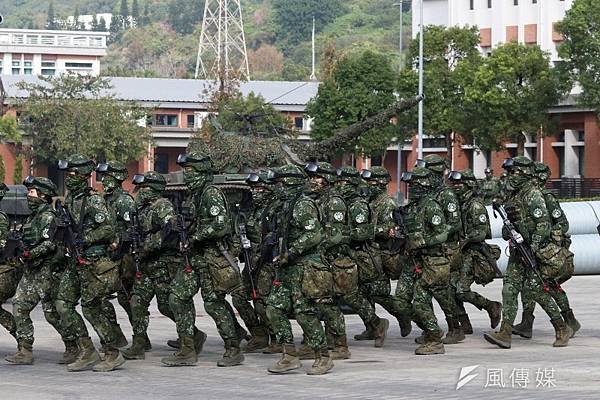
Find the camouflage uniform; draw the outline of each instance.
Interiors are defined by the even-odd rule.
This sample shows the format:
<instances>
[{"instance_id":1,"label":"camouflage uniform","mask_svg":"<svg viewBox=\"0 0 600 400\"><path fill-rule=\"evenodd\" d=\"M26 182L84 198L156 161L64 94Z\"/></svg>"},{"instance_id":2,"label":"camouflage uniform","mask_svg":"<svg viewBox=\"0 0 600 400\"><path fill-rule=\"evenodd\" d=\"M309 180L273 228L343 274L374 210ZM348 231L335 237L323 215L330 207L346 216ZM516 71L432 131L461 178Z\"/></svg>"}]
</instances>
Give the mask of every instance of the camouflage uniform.
<instances>
[{"instance_id":1,"label":"camouflage uniform","mask_svg":"<svg viewBox=\"0 0 600 400\"><path fill-rule=\"evenodd\" d=\"M468 333L472 333L469 321L463 302L469 302L480 310L484 309L488 312L491 322L491 327L495 328L500 320L501 303L489 300L471 289L471 285L475 282L486 284L496 275L493 266L486 265L490 262L485 256L492 256L490 247L485 243L485 239L491 239L491 230L486 208L476 195L474 191L476 184L475 175L468 169L461 172L453 171L449 174L449 182L459 197L462 220L459 245L459 250L456 261L460 270L451 273L451 285L455 294L459 312L458 318L464 327L466 321L470 329ZM482 265L493 268L485 268L486 276L481 276L481 268L475 268Z\"/></svg>"},{"instance_id":2,"label":"camouflage uniform","mask_svg":"<svg viewBox=\"0 0 600 400\"><path fill-rule=\"evenodd\" d=\"M489 168L485 168L485 178L479 181L479 192L485 205L490 205L494 199L498 198L500 194L500 183L499 179L493 176L493 171Z\"/></svg>"},{"instance_id":3,"label":"camouflage uniform","mask_svg":"<svg viewBox=\"0 0 600 400\"><path fill-rule=\"evenodd\" d=\"M383 275L381 261L371 250L367 245L374 238L374 229L372 221L372 212L366 197L367 192L366 188L359 189L361 181L358 171L350 166L338 170L338 179L335 186L348 205L348 256L357 267L358 275L355 285L349 285L347 293L343 295L343 299L359 316L367 329L363 333L354 336L355 340L370 340L375 339L374 347L383 347L389 324L387 319L380 318L376 315L374 305L369 297L370 293L376 294L382 292L380 283L377 279Z\"/></svg>"},{"instance_id":4,"label":"camouflage uniform","mask_svg":"<svg viewBox=\"0 0 600 400\"><path fill-rule=\"evenodd\" d=\"M127 178L128 174L127 170L123 164L113 161L112 162L98 164L96 170L97 176L97 180L102 183L104 191L104 197L109 211L114 222L115 232L115 237L111 246L111 256L119 265L121 283L121 287L117 293L117 299L120 306L124 309L128 316L129 320L133 327L132 315L130 301L134 281L135 269L131 255L127 254L120 254L119 247L122 243L122 239L128 228L132 212L134 209L134 199L127 191L122 188L122 182Z\"/></svg>"},{"instance_id":5,"label":"camouflage uniform","mask_svg":"<svg viewBox=\"0 0 600 400\"><path fill-rule=\"evenodd\" d=\"M139 222L140 238L141 248L139 252L140 270L134 280L130 302L132 311L133 345L127 350L122 353L126 359L145 359L144 350L146 342L150 314L148 310L151 300L156 296L158 309L161 314L174 321L174 315L169 305L170 285L180 258L177 252L176 244L165 241L161 237L166 225L170 224L175 215L173 204L167 199L162 197L166 186L166 182L163 176L153 171L149 171L142 176L137 174L132 182L136 185L136 200L134 208Z\"/></svg>"},{"instance_id":6,"label":"camouflage uniform","mask_svg":"<svg viewBox=\"0 0 600 400\"><path fill-rule=\"evenodd\" d=\"M437 190L430 171L422 167L415 167L412 172L404 175L404 181L409 182L409 190L410 202L407 207L405 221L408 233L407 242L407 248L413 260L413 270L416 277L414 287L414 308L415 320L424 331L424 342L415 351L416 355L444 354L444 347L441 340L442 332L438 325L432 306L432 297L437 300L445 314L450 318L454 317L454 302L450 300L448 288L450 275L450 268L448 254L443 245L447 240L450 229L446 222L444 210L432 195Z\"/></svg>"},{"instance_id":7,"label":"camouflage uniform","mask_svg":"<svg viewBox=\"0 0 600 400\"><path fill-rule=\"evenodd\" d=\"M64 266L64 261L62 257L62 249L52 240L56 224L55 220L56 215L51 206L52 197L57 195L56 185L47 178L28 177L23 184L29 189L36 189L37 197L31 196L27 197L29 207L32 212L23 225L23 248L24 272L17 288L13 303L13 313L15 321L18 349L16 355L5 358L10 362L16 364L33 364L32 349L34 338L34 329L30 314L37 304L41 302L45 318L63 338L64 334L55 306L56 294ZM64 341L68 351L76 349L75 341Z\"/></svg>"},{"instance_id":8,"label":"camouflage uniform","mask_svg":"<svg viewBox=\"0 0 600 400\"><path fill-rule=\"evenodd\" d=\"M205 309L215 322L226 349L224 356L216 365L223 366L231 366L241 364L244 358L240 350L240 339L237 331L235 318L225 298L227 294L238 295L245 299L245 295L239 270L231 262L229 239L232 233L232 223L230 209L224 193L217 187L210 184L213 173L213 164L210 158L198 153L179 156L178 164L184 167L184 178L192 195L189 207L193 207L192 214L194 219L190 235L191 265L178 269L172 283L169 302L175 317L181 347L179 351L170 357L165 358L161 361L169 366L196 365L197 354L193 346L195 311L193 296L200 290ZM185 246L189 244L179 244Z\"/></svg>"},{"instance_id":9,"label":"camouflage uniform","mask_svg":"<svg viewBox=\"0 0 600 400\"><path fill-rule=\"evenodd\" d=\"M329 266L322 263L319 251L319 247L323 234L318 208L314 200L302 193L305 176L299 168L290 165L275 170L275 177L291 189L285 191L289 194L278 217L278 224L282 229L281 235L283 242L279 269L267 302L267 314L271 325L277 337L277 341L285 347L283 357L268 371L278 373L301 367L297 359L293 363L294 368L288 368L289 357L296 358L296 354L291 326L288 314L293 312L304 333L306 343L315 353L315 362L307 374L323 374L334 366L327 347L324 330L320 322L320 302L332 301L333 291L332 283L333 279Z\"/></svg>"},{"instance_id":10,"label":"camouflage uniform","mask_svg":"<svg viewBox=\"0 0 600 400\"><path fill-rule=\"evenodd\" d=\"M74 224L73 229L79 234L75 244L81 253L82 260L75 259L74 254L69 254L68 263L59 285L56 305L65 334L65 339L78 341L80 352L75 362L68 365L69 371L77 371L87 369L99 362L100 358L89 337L87 329L81 316L75 308L80 299L83 313L105 345L106 357L104 361L94 366L94 370L104 372L112 370L123 364L124 360L117 347L119 327L114 325L113 308L111 313L106 312L106 298L119 289L119 273L117 265L109 257L109 246L113 238L113 222L103 197L86 184L93 169L91 160L84 156L75 155L64 161L59 161L59 169L67 171L65 183L69 191L65 199L65 209L70 214Z\"/></svg>"},{"instance_id":11,"label":"camouflage uniform","mask_svg":"<svg viewBox=\"0 0 600 400\"><path fill-rule=\"evenodd\" d=\"M565 321L573 331L573 335L581 328L580 324L575 317L571 308L567 294L560 285L571 277L573 273L573 255L569 250L571 239L568 233L569 227L569 223L556 197L545 187L546 183L550 176L550 171L549 167L542 163L536 162L534 167L550 218L552 226L551 231L551 238L552 242L561 247L566 259L567 264L563 273L550 281L548 287L549 292L556 302ZM523 305L523 311L522 322L513 328L513 332L529 339L532 335L532 328L534 316L535 302L526 286L521 293Z\"/></svg>"},{"instance_id":12,"label":"camouflage uniform","mask_svg":"<svg viewBox=\"0 0 600 400\"><path fill-rule=\"evenodd\" d=\"M5 260L0 267L0 325L7 329L11 335L15 336L15 324L12 314L3 308L1 305L14 296L22 272L18 270L16 262L9 260ZM0 245L3 250L6 245L9 231L9 218L4 212L0 211ZM0 183L0 200L3 198L8 188L4 183Z\"/></svg>"},{"instance_id":13,"label":"camouflage uniform","mask_svg":"<svg viewBox=\"0 0 600 400\"><path fill-rule=\"evenodd\" d=\"M561 263L559 255L560 247L551 242L551 222L542 192L533 178L533 162L525 157L520 156L507 160L504 165L509 174L505 185L511 196L505 207L509 218L531 249L538 262L540 274L545 280L554 271L564 266L564 258ZM539 303L549 316L556 331L556 339L554 346L566 346L572 331L565 323L561 316L559 308L549 292L543 288L547 285L534 272L521 261L515 250L511 249L508 265L503 282L503 299L502 322L500 332L484 334L486 340L503 348L510 348L512 328L518 307L518 296L524 287L528 288L534 300ZM508 239L507 232L503 229L503 236Z\"/></svg>"}]
</instances>

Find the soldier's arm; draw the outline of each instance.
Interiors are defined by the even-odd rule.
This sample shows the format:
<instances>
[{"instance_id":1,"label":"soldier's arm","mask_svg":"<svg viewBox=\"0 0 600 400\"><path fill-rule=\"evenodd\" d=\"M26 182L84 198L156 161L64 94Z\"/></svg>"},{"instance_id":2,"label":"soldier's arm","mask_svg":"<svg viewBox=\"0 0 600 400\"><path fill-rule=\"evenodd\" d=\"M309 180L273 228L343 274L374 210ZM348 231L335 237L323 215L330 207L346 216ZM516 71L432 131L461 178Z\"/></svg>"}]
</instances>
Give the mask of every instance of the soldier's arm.
<instances>
[{"instance_id":1,"label":"soldier's arm","mask_svg":"<svg viewBox=\"0 0 600 400\"><path fill-rule=\"evenodd\" d=\"M86 211L86 215L91 219L92 225L86 228L84 232L84 240L89 245L103 243L110 243L114 236L114 223L108 210L104 199L99 194L94 194L89 197Z\"/></svg>"},{"instance_id":2,"label":"soldier's arm","mask_svg":"<svg viewBox=\"0 0 600 400\"><path fill-rule=\"evenodd\" d=\"M475 243L483 241L490 235L490 226L488 217L486 209L480 202L474 201L468 211L472 216L471 220L473 225L465 228L468 228L468 233L465 239L465 242L470 242Z\"/></svg>"},{"instance_id":3,"label":"soldier's arm","mask_svg":"<svg viewBox=\"0 0 600 400\"><path fill-rule=\"evenodd\" d=\"M218 239L222 238L231 232L231 219L224 194L219 190L215 188L208 188L202 195L200 208L196 211L200 214L197 218L196 229L192 236L192 240L201 242L211 239Z\"/></svg>"},{"instance_id":4,"label":"soldier's arm","mask_svg":"<svg viewBox=\"0 0 600 400\"><path fill-rule=\"evenodd\" d=\"M429 247L445 243L447 240L450 233L453 229L449 226L445 218L444 211L438 203L434 201L430 201L425 208L425 228L426 233L424 236L425 247Z\"/></svg>"},{"instance_id":5,"label":"soldier's arm","mask_svg":"<svg viewBox=\"0 0 600 400\"><path fill-rule=\"evenodd\" d=\"M301 229L301 235L292 242L288 242L288 258L293 259L309 252L320 244L322 237L322 227L319 218L319 214L315 204L311 201L305 199L301 199L295 205L292 213L293 223Z\"/></svg>"},{"instance_id":6,"label":"soldier's arm","mask_svg":"<svg viewBox=\"0 0 600 400\"><path fill-rule=\"evenodd\" d=\"M40 217L40 221L41 235L42 241L31 248L27 249L29 251L29 255L28 260L33 261L40 259L56 250L56 245L51 235L51 227L53 224L55 216L52 212L44 212Z\"/></svg>"},{"instance_id":7,"label":"soldier's arm","mask_svg":"<svg viewBox=\"0 0 600 400\"><path fill-rule=\"evenodd\" d=\"M0 246L4 247L8 238L8 234L10 229L10 222L8 218L4 213L0 213Z\"/></svg>"},{"instance_id":8,"label":"soldier's arm","mask_svg":"<svg viewBox=\"0 0 600 400\"><path fill-rule=\"evenodd\" d=\"M550 217L548 213L542 193L539 191L535 191L530 194L526 200L527 209L526 218L532 222L528 225L534 229L530 232L529 239L530 244L533 251L536 252L549 240L551 232L551 224Z\"/></svg>"},{"instance_id":9,"label":"soldier's arm","mask_svg":"<svg viewBox=\"0 0 600 400\"><path fill-rule=\"evenodd\" d=\"M385 202L379 210L377 210L377 224L375 227L375 239L385 240L389 239L389 232L396 227L393 214L395 209L397 208L397 205L392 198Z\"/></svg>"},{"instance_id":10,"label":"soldier's arm","mask_svg":"<svg viewBox=\"0 0 600 400\"><path fill-rule=\"evenodd\" d=\"M370 210L367 204L363 202L354 202L349 209L349 216L350 236L351 240L360 242L370 240L372 240L374 236L374 228L371 219Z\"/></svg>"},{"instance_id":11,"label":"soldier's arm","mask_svg":"<svg viewBox=\"0 0 600 400\"><path fill-rule=\"evenodd\" d=\"M462 222L460 212L460 208L458 200L456 196L452 190L449 189L445 191L444 201L442 205L445 208L444 211L446 223L449 227L448 235L458 232L462 229Z\"/></svg>"},{"instance_id":12,"label":"soldier's arm","mask_svg":"<svg viewBox=\"0 0 600 400\"><path fill-rule=\"evenodd\" d=\"M143 246L146 252L160 251L164 247L161 238L161 234L164 228L167 224L171 224L175 217L175 212L173 204L169 201L165 199L164 201L160 201L154 209L153 208L150 217L151 219L152 233L145 238Z\"/></svg>"},{"instance_id":13,"label":"soldier's arm","mask_svg":"<svg viewBox=\"0 0 600 400\"><path fill-rule=\"evenodd\" d=\"M347 208L345 204L341 199L334 197L331 202L331 208L327 211L331 214L329 218L329 225L327 235L327 242L326 246L329 248L340 244L348 242L346 227L347 227Z\"/></svg>"}]
</instances>

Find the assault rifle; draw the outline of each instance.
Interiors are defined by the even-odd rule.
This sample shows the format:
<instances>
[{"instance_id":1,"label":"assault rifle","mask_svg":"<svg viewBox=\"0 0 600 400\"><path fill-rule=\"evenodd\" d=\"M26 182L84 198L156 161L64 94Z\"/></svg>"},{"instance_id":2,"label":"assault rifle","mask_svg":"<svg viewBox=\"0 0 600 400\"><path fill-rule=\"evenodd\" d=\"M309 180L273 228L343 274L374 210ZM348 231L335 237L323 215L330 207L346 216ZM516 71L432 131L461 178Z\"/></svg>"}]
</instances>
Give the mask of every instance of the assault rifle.
<instances>
[{"instance_id":1,"label":"assault rifle","mask_svg":"<svg viewBox=\"0 0 600 400\"><path fill-rule=\"evenodd\" d=\"M272 262L275 269L275 277L273 283L278 287L280 283L280 270L281 266L280 257L282 253L283 239L280 235L278 231L277 216L273 216L274 220L273 221L272 230L265 240L268 249L270 253L270 257Z\"/></svg>"},{"instance_id":2,"label":"assault rifle","mask_svg":"<svg viewBox=\"0 0 600 400\"><path fill-rule=\"evenodd\" d=\"M253 300L257 300L257 293L254 280L254 271L252 261L251 247L251 243L247 236L246 225L244 220L240 216L240 223L238 224L238 228L242 250L243 261L247 271L249 278L251 286L251 296Z\"/></svg>"},{"instance_id":3,"label":"assault rifle","mask_svg":"<svg viewBox=\"0 0 600 400\"><path fill-rule=\"evenodd\" d=\"M394 235L391 239L391 244L390 249L394 252L401 252L404 248L406 244L406 240L408 236L408 230L405 224L404 219L404 207L399 207L393 210L392 216L394 221L396 225L394 228Z\"/></svg>"},{"instance_id":4,"label":"assault rifle","mask_svg":"<svg viewBox=\"0 0 600 400\"><path fill-rule=\"evenodd\" d=\"M136 208L130 212L130 222L128 232L128 237L130 240L130 247L129 251L133 257L135 270L135 275L136 279L140 279L142 274L141 275L140 262L140 254L142 238L141 228L139 222L139 218L138 213Z\"/></svg>"},{"instance_id":5,"label":"assault rifle","mask_svg":"<svg viewBox=\"0 0 600 400\"><path fill-rule=\"evenodd\" d=\"M17 229L17 219L16 215L17 207L17 196L15 193L14 212L12 223L11 227L8 233L7 240L4 249L3 254L4 260L14 261L19 259L23 255L24 249L23 240L23 226Z\"/></svg>"},{"instance_id":6,"label":"assault rifle","mask_svg":"<svg viewBox=\"0 0 600 400\"><path fill-rule=\"evenodd\" d=\"M191 242L190 242L185 219L182 213L183 206L182 208L183 199L181 194L177 194L174 200L175 216L175 229L178 234L178 239L179 247L182 257L184 264L184 271L188 273L192 272L192 268L191 263L189 258L190 248Z\"/></svg>"},{"instance_id":7,"label":"assault rifle","mask_svg":"<svg viewBox=\"0 0 600 400\"><path fill-rule=\"evenodd\" d=\"M491 203L494 213L494 217L499 215L503 222L505 228L508 233L510 246L516 249L518 255L521 260L527 267L533 271L536 276L540 279L544 286L544 289L547 290L548 284L544 278L543 279L540 273L537 261L530 246L525 241L522 235L510 220L504 206L495 201Z\"/></svg>"},{"instance_id":8,"label":"assault rifle","mask_svg":"<svg viewBox=\"0 0 600 400\"><path fill-rule=\"evenodd\" d=\"M57 222L57 226L62 229L62 234L63 242L67 251L66 256L71 257L75 260L77 265L81 266L87 263L82 254L83 239L82 238L82 232L79 232L71 214L67 208L63 206L61 201L57 200L55 204L55 208L58 215Z\"/></svg>"}]
</instances>

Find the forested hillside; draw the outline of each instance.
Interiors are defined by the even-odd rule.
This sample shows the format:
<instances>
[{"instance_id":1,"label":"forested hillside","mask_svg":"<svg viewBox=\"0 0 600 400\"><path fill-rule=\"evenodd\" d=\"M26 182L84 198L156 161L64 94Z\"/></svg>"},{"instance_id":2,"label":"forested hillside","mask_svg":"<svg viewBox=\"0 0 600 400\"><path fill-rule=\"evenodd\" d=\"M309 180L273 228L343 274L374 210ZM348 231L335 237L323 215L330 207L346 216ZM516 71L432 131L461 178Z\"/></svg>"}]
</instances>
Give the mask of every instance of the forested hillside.
<instances>
[{"instance_id":1,"label":"forested hillside","mask_svg":"<svg viewBox=\"0 0 600 400\"><path fill-rule=\"evenodd\" d=\"M252 79L268 79L305 80L310 76L312 18L315 17L317 34L317 54L320 60L325 50L335 48L338 53L358 48L370 48L388 53L396 65L398 61L399 13L398 1L390 0L242 0L246 37ZM52 1L18 0L9 1L3 0L0 4L0 12L6 17L3 27L20 28L45 28L48 23L49 7L55 19L63 22L68 15L106 13L133 15L136 19L136 26L122 31L112 31L108 56L103 61L103 73L109 75L129 75L171 77L189 77L193 74L205 0L56 0ZM405 1L404 35L407 43L410 34L409 1ZM64 29L70 27L59 24Z\"/></svg>"}]
</instances>

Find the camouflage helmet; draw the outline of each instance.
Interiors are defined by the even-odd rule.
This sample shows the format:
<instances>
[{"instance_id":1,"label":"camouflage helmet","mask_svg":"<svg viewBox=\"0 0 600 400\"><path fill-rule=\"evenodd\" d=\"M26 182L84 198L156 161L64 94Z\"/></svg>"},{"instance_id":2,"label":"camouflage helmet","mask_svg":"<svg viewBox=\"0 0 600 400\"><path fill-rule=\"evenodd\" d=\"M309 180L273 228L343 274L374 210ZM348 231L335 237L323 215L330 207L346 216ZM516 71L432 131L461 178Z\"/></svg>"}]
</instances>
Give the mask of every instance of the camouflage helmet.
<instances>
[{"instance_id":1,"label":"camouflage helmet","mask_svg":"<svg viewBox=\"0 0 600 400\"><path fill-rule=\"evenodd\" d=\"M307 177L301 168L295 165L289 164L283 166L271 169L268 173L268 180L275 183L280 182L287 186L301 185L305 183Z\"/></svg>"},{"instance_id":2,"label":"camouflage helmet","mask_svg":"<svg viewBox=\"0 0 600 400\"><path fill-rule=\"evenodd\" d=\"M535 162L534 165L534 172L537 177L541 181L545 183L550 177L551 173L551 170L549 166L541 162Z\"/></svg>"},{"instance_id":3,"label":"camouflage helmet","mask_svg":"<svg viewBox=\"0 0 600 400\"><path fill-rule=\"evenodd\" d=\"M57 187L53 181L45 177L40 177L28 176L23 180L23 185L28 189L36 189L39 193L51 198L58 195L58 191Z\"/></svg>"},{"instance_id":4,"label":"camouflage helmet","mask_svg":"<svg viewBox=\"0 0 600 400\"><path fill-rule=\"evenodd\" d=\"M62 171L75 172L84 175L90 175L94 169L94 164L93 160L86 156L81 154L75 154L70 156L65 160L58 160L58 169Z\"/></svg>"},{"instance_id":5,"label":"camouflage helmet","mask_svg":"<svg viewBox=\"0 0 600 400\"><path fill-rule=\"evenodd\" d=\"M125 181L128 176L128 170L124 164L116 161L109 161L111 162L99 163L96 168L96 177L98 181L101 181L103 175L108 175L112 177L121 182Z\"/></svg>"},{"instance_id":6,"label":"camouflage helmet","mask_svg":"<svg viewBox=\"0 0 600 400\"><path fill-rule=\"evenodd\" d=\"M439 174L443 174L445 170L446 170L450 167L448 159L439 155L435 154L431 154L426 156L421 160L417 160L415 167L424 167L435 173Z\"/></svg>"},{"instance_id":7,"label":"camouflage helmet","mask_svg":"<svg viewBox=\"0 0 600 400\"><path fill-rule=\"evenodd\" d=\"M374 166L369 170L365 170L367 169L361 171L361 176L364 180L369 181L376 181L381 184L388 184L391 180L391 176L389 172L384 167L380 166Z\"/></svg>"},{"instance_id":8,"label":"camouflage helmet","mask_svg":"<svg viewBox=\"0 0 600 400\"><path fill-rule=\"evenodd\" d=\"M463 183L470 187L475 187L477 184L477 180L472 170L470 169L465 169L461 171L451 171L448 175L448 181L451 183Z\"/></svg>"},{"instance_id":9,"label":"camouflage helmet","mask_svg":"<svg viewBox=\"0 0 600 400\"><path fill-rule=\"evenodd\" d=\"M213 162L211 158L208 154L204 154L198 151L194 151L184 154L180 154L177 159L177 164L182 167L191 166L195 171L201 172L210 173L214 171L214 166Z\"/></svg>"},{"instance_id":10,"label":"camouflage helmet","mask_svg":"<svg viewBox=\"0 0 600 400\"><path fill-rule=\"evenodd\" d=\"M337 179L337 173L335 167L331 164L327 162L311 162L306 164L304 168L305 173L309 176L317 176L325 179L329 183L334 183Z\"/></svg>"},{"instance_id":11,"label":"camouflage helmet","mask_svg":"<svg viewBox=\"0 0 600 400\"><path fill-rule=\"evenodd\" d=\"M149 171L144 174L137 174L133 176L132 183L137 187L149 187L154 190L162 192L166 189L166 180L164 176L154 171Z\"/></svg>"},{"instance_id":12,"label":"camouflage helmet","mask_svg":"<svg viewBox=\"0 0 600 400\"><path fill-rule=\"evenodd\" d=\"M361 177L360 173L353 167L348 166L337 169L336 173L337 177L337 181L347 182L355 186L358 186L362 184Z\"/></svg>"},{"instance_id":13,"label":"camouflage helmet","mask_svg":"<svg viewBox=\"0 0 600 400\"><path fill-rule=\"evenodd\" d=\"M412 171L403 173L401 179L404 182L411 184L417 183L423 186L433 186L432 178L432 172L428 169L424 167L420 167L416 166L418 167L414 167Z\"/></svg>"},{"instance_id":14,"label":"camouflage helmet","mask_svg":"<svg viewBox=\"0 0 600 400\"><path fill-rule=\"evenodd\" d=\"M527 175L533 175L533 167L534 165L532 160L524 156L518 156L510 158L506 158L502 166L506 171L513 170L517 170Z\"/></svg>"}]
</instances>

